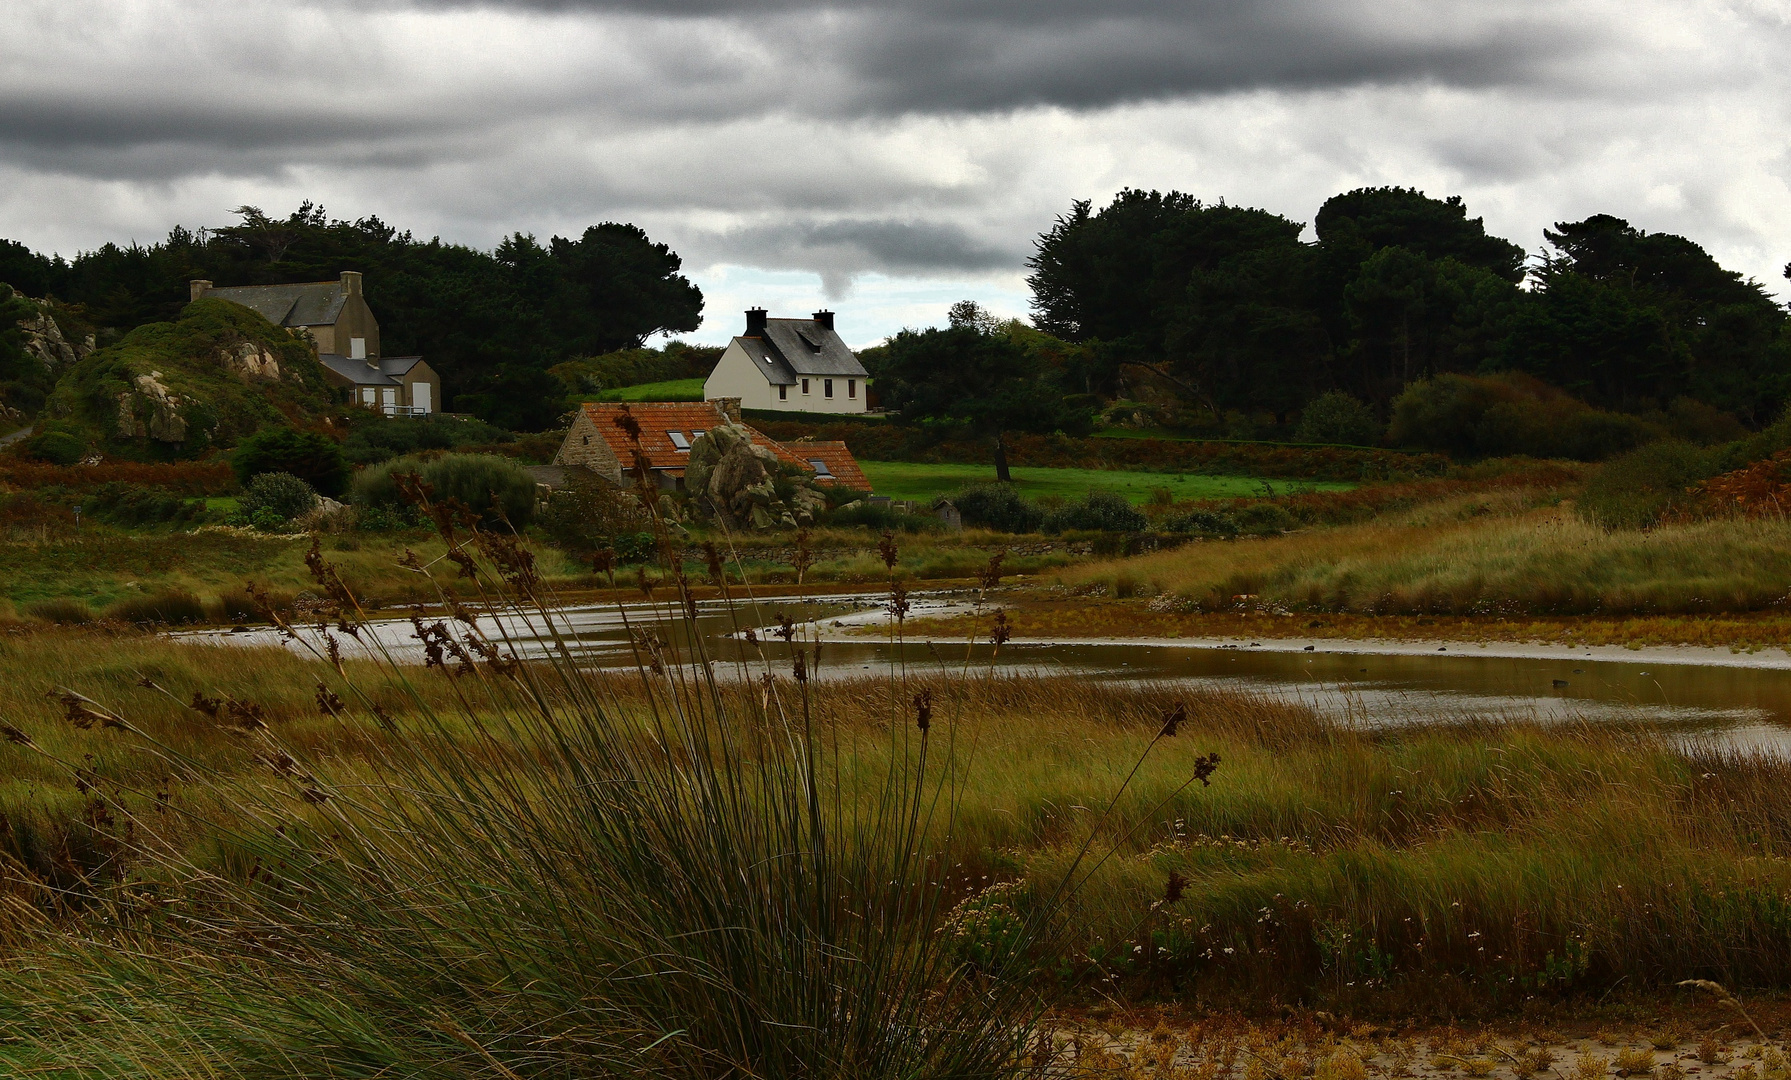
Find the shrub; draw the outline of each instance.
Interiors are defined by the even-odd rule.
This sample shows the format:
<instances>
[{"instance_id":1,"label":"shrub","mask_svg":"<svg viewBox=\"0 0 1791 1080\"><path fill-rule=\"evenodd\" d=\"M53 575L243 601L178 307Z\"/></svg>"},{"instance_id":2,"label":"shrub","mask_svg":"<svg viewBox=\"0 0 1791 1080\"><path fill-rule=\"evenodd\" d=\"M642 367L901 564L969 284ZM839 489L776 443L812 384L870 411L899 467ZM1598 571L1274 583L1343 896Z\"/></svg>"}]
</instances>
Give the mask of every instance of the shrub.
<instances>
[{"instance_id":1,"label":"shrub","mask_svg":"<svg viewBox=\"0 0 1791 1080\"><path fill-rule=\"evenodd\" d=\"M1317 397L1303 409L1293 440L1300 443L1321 443L1369 446L1379 441L1382 428L1370 407L1343 391L1332 391Z\"/></svg>"},{"instance_id":2,"label":"shrub","mask_svg":"<svg viewBox=\"0 0 1791 1080\"><path fill-rule=\"evenodd\" d=\"M40 620L63 625L76 625L90 622L95 618L84 602L66 597L29 603L25 608L26 615Z\"/></svg>"},{"instance_id":3,"label":"shrub","mask_svg":"<svg viewBox=\"0 0 1791 1080\"><path fill-rule=\"evenodd\" d=\"M606 546L614 547L613 538L624 533L638 533L649 525L649 518L637 499L619 490L594 474L580 475L575 472L565 486L553 492L542 514L541 525L557 547L576 553L589 553Z\"/></svg>"},{"instance_id":4,"label":"shrub","mask_svg":"<svg viewBox=\"0 0 1791 1080\"><path fill-rule=\"evenodd\" d=\"M259 528L277 527L309 512L317 505L317 495L305 481L293 475L279 472L256 474L247 484L238 502L239 511Z\"/></svg>"},{"instance_id":5,"label":"shrub","mask_svg":"<svg viewBox=\"0 0 1791 1080\"><path fill-rule=\"evenodd\" d=\"M1197 508L1193 510L1167 518L1161 523L1164 531L1178 533L1192 533L1228 536L1239 533L1238 523L1229 515L1218 511Z\"/></svg>"},{"instance_id":6,"label":"shrub","mask_svg":"<svg viewBox=\"0 0 1791 1080\"><path fill-rule=\"evenodd\" d=\"M117 481L102 485L85 499L85 512L94 518L123 527L135 527L160 523L193 521L203 512L204 502L189 500L168 492Z\"/></svg>"},{"instance_id":7,"label":"shrub","mask_svg":"<svg viewBox=\"0 0 1791 1080\"><path fill-rule=\"evenodd\" d=\"M1592 408L1558 389L1522 374L1509 373L1488 377L1447 374L1409 384L1393 402L1388 438L1394 443L1469 457L1524 455L1545 458L1562 457L1580 460L1601 460L1665 436L1663 430L1639 418Z\"/></svg>"},{"instance_id":8,"label":"shrub","mask_svg":"<svg viewBox=\"0 0 1791 1080\"><path fill-rule=\"evenodd\" d=\"M352 465L374 464L396 457L431 450L450 450L471 445L506 444L514 441L514 436L503 429L476 419L460 420L429 418L384 418L368 415L345 437L341 449L345 460Z\"/></svg>"},{"instance_id":9,"label":"shrub","mask_svg":"<svg viewBox=\"0 0 1791 1080\"><path fill-rule=\"evenodd\" d=\"M1010 484L993 483L967 487L949 497L965 524L1018 533L1037 532L1043 524L1045 513L1039 506L1023 498Z\"/></svg>"},{"instance_id":10,"label":"shrub","mask_svg":"<svg viewBox=\"0 0 1791 1080\"><path fill-rule=\"evenodd\" d=\"M86 440L73 433L65 430L52 429L40 433L25 440L25 453L37 460L58 466L71 466L80 462L86 453Z\"/></svg>"},{"instance_id":11,"label":"shrub","mask_svg":"<svg viewBox=\"0 0 1791 1080\"><path fill-rule=\"evenodd\" d=\"M1608 462L1590 481L1577 506L1582 516L1606 528L1644 528L1657 523L1669 512L1691 504L1693 497L1688 490L1715 473L1715 454L1686 442L1670 441L1646 446Z\"/></svg>"},{"instance_id":12,"label":"shrub","mask_svg":"<svg viewBox=\"0 0 1791 1080\"><path fill-rule=\"evenodd\" d=\"M1268 502L1254 502L1239 508L1234 515L1237 527L1241 532L1251 535L1268 535L1281 533L1297 527L1298 521L1291 512L1276 503Z\"/></svg>"},{"instance_id":13,"label":"shrub","mask_svg":"<svg viewBox=\"0 0 1791 1080\"><path fill-rule=\"evenodd\" d=\"M416 473L433 489L432 500L439 502L455 498L490 522L506 518L519 529L532 519L536 498L536 483L523 467L506 458L490 455L452 454L429 460L413 457L395 459L363 469L353 480L352 498L357 504L370 507L402 507L395 476Z\"/></svg>"},{"instance_id":14,"label":"shrub","mask_svg":"<svg viewBox=\"0 0 1791 1080\"><path fill-rule=\"evenodd\" d=\"M138 624L159 624L173 625L206 622L206 613L203 605L197 596L185 590L171 590L155 596L123 599L108 607L105 613L107 618Z\"/></svg>"},{"instance_id":15,"label":"shrub","mask_svg":"<svg viewBox=\"0 0 1791 1080\"><path fill-rule=\"evenodd\" d=\"M1148 527L1148 519L1122 496L1112 492L1091 491L1080 501L1072 503L1050 513L1043 522L1043 530L1053 533L1067 531L1138 532Z\"/></svg>"},{"instance_id":16,"label":"shrub","mask_svg":"<svg viewBox=\"0 0 1791 1080\"><path fill-rule=\"evenodd\" d=\"M289 428L269 428L257 432L242 441L231 456L231 464L240 482L246 486L253 477L266 473L286 473L305 481L314 491L333 498L341 495L347 489L349 469L339 444L328 436Z\"/></svg>"}]
</instances>

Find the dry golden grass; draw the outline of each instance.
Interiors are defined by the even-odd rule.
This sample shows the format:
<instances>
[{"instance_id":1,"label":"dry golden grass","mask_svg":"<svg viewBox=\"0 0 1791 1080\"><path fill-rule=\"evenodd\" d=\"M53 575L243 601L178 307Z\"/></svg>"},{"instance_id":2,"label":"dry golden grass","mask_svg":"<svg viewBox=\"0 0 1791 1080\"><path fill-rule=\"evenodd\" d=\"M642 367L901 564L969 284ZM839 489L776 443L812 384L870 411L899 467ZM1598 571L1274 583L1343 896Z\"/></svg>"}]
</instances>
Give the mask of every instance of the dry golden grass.
<instances>
[{"instance_id":1,"label":"dry golden grass","mask_svg":"<svg viewBox=\"0 0 1791 1080\"><path fill-rule=\"evenodd\" d=\"M1623 614L1704 613L1759 610L1791 590L1791 523L1775 520L1725 520L1609 533L1584 521L1565 505L1535 510L1453 499L1366 524L1306 531L1276 538L1192 544L1170 551L1067 568L1056 579L1074 589L1098 589L1110 596L1169 596L1206 611L1235 609L1239 597L1296 610L1394 614Z\"/></svg>"}]
</instances>

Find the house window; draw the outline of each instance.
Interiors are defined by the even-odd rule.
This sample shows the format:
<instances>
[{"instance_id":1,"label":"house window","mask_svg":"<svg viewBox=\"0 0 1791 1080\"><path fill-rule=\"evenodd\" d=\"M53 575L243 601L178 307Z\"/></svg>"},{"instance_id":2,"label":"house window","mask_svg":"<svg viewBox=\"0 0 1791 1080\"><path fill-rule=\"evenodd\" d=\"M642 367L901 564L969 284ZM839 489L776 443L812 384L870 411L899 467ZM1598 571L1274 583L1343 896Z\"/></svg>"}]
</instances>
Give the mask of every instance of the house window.
<instances>
[{"instance_id":1,"label":"house window","mask_svg":"<svg viewBox=\"0 0 1791 1080\"><path fill-rule=\"evenodd\" d=\"M830 471L826 462L820 459L809 459L809 463L813 469L817 479L832 479L833 475Z\"/></svg>"},{"instance_id":2,"label":"house window","mask_svg":"<svg viewBox=\"0 0 1791 1080\"><path fill-rule=\"evenodd\" d=\"M848 379L848 399L856 399L856 379Z\"/></svg>"},{"instance_id":3,"label":"house window","mask_svg":"<svg viewBox=\"0 0 1791 1080\"><path fill-rule=\"evenodd\" d=\"M376 403L376 399L377 391L373 388L362 388L361 399L363 404L372 405Z\"/></svg>"},{"instance_id":4,"label":"house window","mask_svg":"<svg viewBox=\"0 0 1791 1080\"><path fill-rule=\"evenodd\" d=\"M693 442L702 437L705 433L705 429L693 429L690 434L691 440Z\"/></svg>"},{"instance_id":5,"label":"house window","mask_svg":"<svg viewBox=\"0 0 1791 1080\"><path fill-rule=\"evenodd\" d=\"M788 396L788 386L784 384L780 384L778 387L779 400L787 400Z\"/></svg>"},{"instance_id":6,"label":"house window","mask_svg":"<svg viewBox=\"0 0 1791 1080\"><path fill-rule=\"evenodd\" d=\"M681 431L669 431L668 436L675 449L681 452L688 452L691 444L690 439Z\"/></svg>"},{"instance_id":7,"label":"house window","mask_svg":"<svg viewBox=\"0 0 1791 1080\"><path fill-rule=\"evenodd\" d=\"M366 359L366 339L363 337L352 337L350 340L350 359L362 360Z\"/></svg>"},{"instance_id":8,"label":"house window","mask_svg":"<svg viewBox=\"0 0 1791 1080\"><path fill-rule=\"evenodd\" d=\"M823 379L824 397L830 399L834 396L833 379Z\"/></svg>"},{"instance_id":9,"label":"house window","mask_svg":"<svg viewBox=\"0 0 1791 1080\"><path fill-rule=\"evenodd\" d=\"M583 436L583 445L588 446L590 443L591 437L587 434Z\"/></svg>"},{"instance_id":10,"label":"house window","mask_svg":"<svg viewBox=\"0 0 1791 1080\"><path fill-rule=\"evenodd\" d=\"M802 394L807 395L810 393L810 380L806 378L801 380L801 390Z\"/></svg>"}]
</instances>

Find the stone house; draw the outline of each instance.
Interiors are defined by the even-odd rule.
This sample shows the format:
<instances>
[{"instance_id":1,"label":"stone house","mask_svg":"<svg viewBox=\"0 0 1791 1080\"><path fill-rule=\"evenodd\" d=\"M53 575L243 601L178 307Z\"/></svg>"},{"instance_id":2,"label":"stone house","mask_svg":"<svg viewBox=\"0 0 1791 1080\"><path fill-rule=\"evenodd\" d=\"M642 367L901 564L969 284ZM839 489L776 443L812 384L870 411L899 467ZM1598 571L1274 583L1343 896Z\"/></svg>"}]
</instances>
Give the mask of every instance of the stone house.
<instances>
[{"instance_id":1,"label":"stone house","mask_svg":"<svg viewBox=\"0 0 1791 1080\"><path fill-rule=\"evenodd\" d=\"M704 433L720 424L740 423L740 402L731 398L698 403L583 403L553 463L557 466L583 466L617 486L633 485L636 471L633 440L620 422L625 414L640 428L640 450L658 488L680 489L692 444ZM839 483L869 492L869 484L844 443L780 443L745 425L754 444L770 450L779 459L814 473L818 483Z\"/></svg>"},{"instance_id":2,"label":"stone house","mask_svg":"<svg viewBox=\"0 0 1791 1080\"><path fill-rule=\"evenodd\" d=\"M835 330L833 312L817 311L808 319L770 318L764 309L748 309L744 335L734 337L704 384L706 399L738 398L744 408L798 412L861 413L869 411L868 372Z\"/></svg>"},{"instance_id":3,"label":"stone house","mask_svg":"<svg viewBox=\"0 0 1791 1080\"><path fill-rule=\"evenodd\" d=\"M362 274L343 270L338 281L218 288L203 279L190 281L191 299L218 298L250 307L272 323L305 335L314 343L329 383L348 390L352 401L388 415L427 415L441 410L441 377L420 357L384 357L381 352L378 323L362 294Z\"/></svg>"}]
</instances>

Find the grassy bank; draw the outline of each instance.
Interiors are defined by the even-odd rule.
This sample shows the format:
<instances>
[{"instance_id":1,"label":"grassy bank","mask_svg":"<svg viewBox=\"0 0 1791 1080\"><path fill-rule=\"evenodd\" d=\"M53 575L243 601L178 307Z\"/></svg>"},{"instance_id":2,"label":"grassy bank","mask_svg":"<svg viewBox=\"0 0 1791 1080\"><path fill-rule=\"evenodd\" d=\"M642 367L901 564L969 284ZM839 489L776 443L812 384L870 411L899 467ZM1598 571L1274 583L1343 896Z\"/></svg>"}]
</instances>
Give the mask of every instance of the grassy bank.
<instances>
[{"instance_id":1,"label":"grassy bank","mask_svg":"<svg viewBox=\"0 0 1791 1080\"><path fill-rule=\"evenodd\" d=\"M1155 492L1167 491L1172 501L1260 497L1269 492L1346 491L1354 486L1343 482L1303 480L1260 480L1241 476L1072 468L1015 467L1011 471L1016 492L1031 500L1056 498L1068 501L1080 499L1091 491L1113 491L1136 503L1147 503ZM966 464L863 461L859 462L877 493L891 498L929 501L968 485L994 482L992 465Z\"/></svg>"},{"instance_id":2,"label":"grassy bank","mask_svg":"<svg viewBox=\"0 0 1791 1080\"><path fill-rule=\"evenodd\" d=\"M694 402L703 400L704 378L687 378L634 385L603 391L599 400L621 402Z\"/></svg>"},{"instance_id":3,"label":"grassy bank","mask_svg":"<svg viewBox=\"0 0 1791 1080\"><path fill-rule=\"evenodd\" d=\"M1026 907L1093 832L1099 868L1068 909L1053 953L1032 958L1053 999L1064 1005L1106 996L1267 1002L1300 998L1358 1010L1416 1010L1427 1015L1499 1012L1529 998L1705 977L1746 985L1781 986L1791 968L1791 813L1778 794L1791 779L1791 763L1678 746L1623 725L1553 727L1489 723L1366 734L1337 728L1301 706L1237 693L1127 688L1068 678L972 678L915 669L899 685L880 679L810 686L809 716L847 749L826 801L848 815L875 802L891 745L880 733L921 688L933 692L935 727L954 765L957 816L948 833L930 836L958 898ZM202 806L201 785L176 778L114 730L74 727L50 687L74 687L233 783L260 783L268 749L185 706L193 695L255 703L277 743L335 785L375 782L381 757L418 734L419 709L447 707L463 690L451 674L420 673L412 689L381 685L364 666L349 665L346 678L286 654L183 645L148 636L61 630L0 638L0 716L37 745L0 744L5 845L18 863L54 880L80 867L128 871L86 791L101 787L144 816ZM644 719L659 693L634 676L602 680L605 700ZM351 683L374 691L368 702L325 717L315 705L319 682L348 699ZM970 922L963 949L999 948L999 922ZM1217 751L1223 762L1210 787L1187 784L1198 758ZM1175 735L1144 751L1179 704L1187 713ZM1143 755L1144 763L1109 816L1099 812ZM493 784L512 766L496 748L485 753ZM389 731L370 721L373 703L394 723ZM1163 903L1172 874L1186 884ZM87 762L78 775L57 762Z\"/></svg>"},{"instance_id":4,"label":"grassy bank","mask_svg":"<svg viewBox=\"0 0 1791 1080\"><path fill-rule=\"evenodd\" d=\"M1304 531L1282 537L1185 545L1175 550L1069 568L1059 578L1066 585L1112 595L1162 597L1158 605L1211 611L1246 608L1373 614L1671 615L1754 611L1776 604L1791 590L1791 526L1780 520L1721 520L1640 530L1607 531L1582 520L1567 506L1534 507L1525 492L1447 499L1357 525Z\"/></svg>"}]
</instances>

